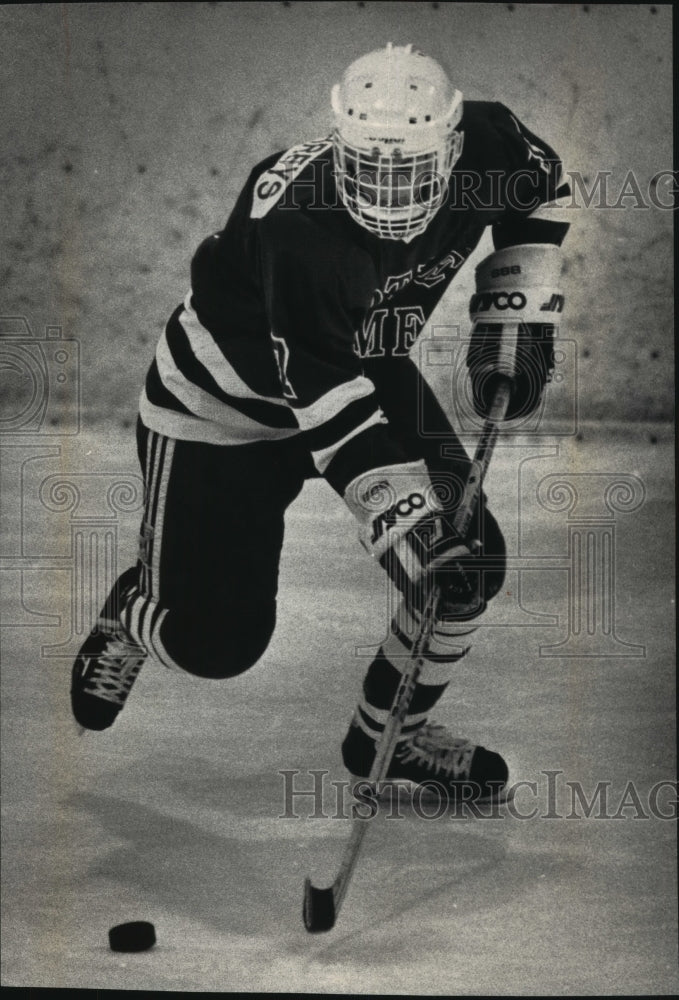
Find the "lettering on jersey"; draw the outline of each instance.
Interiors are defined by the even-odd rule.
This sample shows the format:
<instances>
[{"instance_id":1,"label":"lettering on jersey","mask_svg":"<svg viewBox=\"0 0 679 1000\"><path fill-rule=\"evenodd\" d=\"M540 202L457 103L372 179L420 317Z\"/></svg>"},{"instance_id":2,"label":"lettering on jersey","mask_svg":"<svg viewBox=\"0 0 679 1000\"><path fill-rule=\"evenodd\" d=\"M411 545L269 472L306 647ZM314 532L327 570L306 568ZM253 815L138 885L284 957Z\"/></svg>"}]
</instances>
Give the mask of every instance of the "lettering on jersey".
<instances>
[{"instance_id":1,"label":"lettering on jersey","mask_svg":"<svg viewBox=\"0 0 679 1000\"><path fill-rule=\"evenodd\" d=\"M427 288L432 287L446 280L448 272L457 270L465 261L467 257L457 251L453 250L438 261L432 264L428 262L417 266L415 272L411 269L401 274L388 276L383 289L375 289L370 305L371 309L381 304L385 299L402 290L412 281Z\"/></svg>"},{"instance_id":2,"label":"lettering on jersey","mask_svg":"<svg viewBox=\"0 0 679 1000\"><path fill-rule=\"evenodd\" d=\"M518 310L525 309L527 299L523 293L518 291L510 292L500 291L502 292L480 292L472 296L469 308L471 314L484 312L494 309L502 311L507 309Z\"/></svg>"},{"instance_id":3,"label":"lettering on jersey","mask_svg":"<svg viewBox=\"0 0 679 1000\"><path fill-rule=\"evenodd\" d=\"M446 272L458 269L464 262L466 258L457 251L452 251L432 266L426 264L418 265L414 279L415 283L428 287L432 287L446 279Z\"/></svg>"},{"instance_id":4,"label":"lettering on jersey","mask_svg":"<svg viewBox=\"0 0 679 1000\"><path fill-rule=\"evenodd\" d=\"M412 269L402 274L388 277L383 290L380 301L384 298L387 298L406 287L412 279L413 275Z\"/></svg>"},{"instance_id":5,"label":"lettering on jersey","mask_svg":"<svg viewBox=\"0 0 679 1000\"><path fill-rule=\"evenodd\" d=\"M385 296L381 289L376 289L373 293L369 306L369 310L373 310L384 301Z\"/></svg>"},{"instance_id":6,"label":"lettering on jersey","mask_svg":"<svg viewBox=\"0 0 679 1000\"><path fill-rule=\"evenodd\" d=\"M395 526L400 517L408 517L418 510L426 509L426 502L424 496L420 493L411 493L407 498L403 498L384 512L377 515L372 524L371 544L374 544L385 532Z\"/></svg>"},{"instance_id":7,"label":"lettering on jersey","mask_svg":"<svg viewBox=\"0 0 679 1000\"><path fill-rule=\"evenodd\" d=\"M364 320L361 327L357 328L355 336L355 350L359 357L384 357L386 353L384 345L384 324L389 313L389 309L372 309Z\"/></svg>"},{"instance_id":8,"label":"lettering on jersey","mask_svg":"<svg viewBox=\"0 0 679 1000\"><path fill-rule=\"evenodd\" d=\"M407 356L425 323L423 308L419 306L395 307L394 312L396 319L396 341L392 352L393 356Z\"/></svg>"},{"instance_id":9,"label":"lettering on jersey","mask_svg":"<svg viewBox=\"0 0 679 1000\"><path fill-rule=\"evenodd\" d=\"M356 331L355 338L355 352L362 358L376 358L389 356L407 356L425 324L425 315L422 307L418 305L400 307L372 309ZM389 351L386 342L386 323L391 314L393 318L389 325Z\"/></svg>"},{"instance_id":10,"label":"lettering on jersey","mask_svg":"<svg viewBox=\"0 0 679 1000\"><path fill-rule=\"evenodd\" d=\"M288 378L287 371L290 353L289 348L284 338L276 335L272 331L271 336L281 384L284 396L288 399L296 400L297 396Z\"/></svg>"},{"instance_id":11,"label":"lettering on jersey","mask_svg":"<svg viewBox=\"0 0 679 1000\"><path fill-rule=\"evenodd\" d=\"M382 289L376 289L373 293L368 313L355 334L355 349L360 358L386 357L387 351L385 343L385 324L390 313L389 308L378 308L386 300L405 289L412 282L429 289L451 278L449 273L455 271L466 261L466 256L454 249L434 263L428 262L400 274L388 276ZM393 345L389 353L394 356L407 356L425 324L425 314L421 305L393 307L394 325Z\"/></svg>"},{"instance_id":12,"label":"lettering on jersey","mask_svg":"<svg viewBox=\"0 0 679 1000\"><path fill-rule=\"evenodd\" d=\"M262 219L280 199L285 189L301 172L311 160L328 150L331 146L331 139L312 141L295 146L285 152L273 166L267 169L255 183L250 217L254 219Z\"/></svg>"}]
</instances>

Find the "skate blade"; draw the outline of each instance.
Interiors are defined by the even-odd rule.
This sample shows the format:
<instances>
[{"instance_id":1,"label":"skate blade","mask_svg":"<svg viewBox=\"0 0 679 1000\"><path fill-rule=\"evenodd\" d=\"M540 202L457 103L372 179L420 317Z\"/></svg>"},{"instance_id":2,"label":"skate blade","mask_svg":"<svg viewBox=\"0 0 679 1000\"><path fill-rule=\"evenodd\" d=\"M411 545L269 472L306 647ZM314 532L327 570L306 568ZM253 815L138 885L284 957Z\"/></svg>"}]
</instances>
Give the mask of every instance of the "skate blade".
<instances>
[{"instance_id":1,"label":"skate blade","mask_svg":"<svg viewBox=\"0 0 679 1000\"><path fill-rule=\"evenodd\" d=\"M426 805L439 805L446 804L446 811L453 813L458 810L471 812L476 807L503 805L513 801L515 794L515 786L507 785L498 791L471 799L463 796L458 800L441 785L433 780L428 783L421 784L405 779L387 779L374 787L374 793L366 795L366 779L357 779L350 787L352 795L357 801L365 802L366 798L371 798L382 806L387 806L400 803L414 803Z\"/></svg>"}]
</instances>

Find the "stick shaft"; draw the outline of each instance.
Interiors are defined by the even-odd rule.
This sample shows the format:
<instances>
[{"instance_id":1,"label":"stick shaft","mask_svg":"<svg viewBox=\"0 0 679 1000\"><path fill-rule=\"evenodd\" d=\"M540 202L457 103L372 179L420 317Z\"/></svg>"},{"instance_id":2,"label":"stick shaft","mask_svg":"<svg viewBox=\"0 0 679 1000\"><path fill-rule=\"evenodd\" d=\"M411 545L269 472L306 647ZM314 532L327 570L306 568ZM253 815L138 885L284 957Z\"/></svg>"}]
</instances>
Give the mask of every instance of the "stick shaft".
<instances>
[{"instance_id":1,"label":"stick shaft","mask_svg":"<svg viewBox=\"0 0 679 1000\"><path fill-rule=\"evenodd\" d=\"M453 526L461 537L466 536L475 511L481 489L493 452L499 432L500 425L504 418L509 404L511 392L511 384L508 379L502 379L498 386L488 415L484 422L465 487L461 502L453 520Z\"/></svg>"},{"instance_id":2,"label":"stick shaft","mask_svg":"<svg viewBox=\"0 0 679 1000\"><path fill-rule=\"evenodd\" d=\"M388 771L404 720L411 702L422 665L422 656L433 625L438 595L438 587L433 587L423 613L421 625L415 640L411 656L394 699L385 727L379 739L374 760L366 782L377 785L385 779ZM367 828L367 820L354 816L351 834L345 848L338 875L333 885L333 893L336 916L342 903L358 857L359 849Z\"/></svg>"},{"instance_id":3,"label":"stick shaft","mask_svg":"<svg viewBox=\"0 0 679 1000\"><path fill-rule=\"evenodd\" d=\"M424 651L433 626L439 595L439 587L434 585L428 597L409 660L394 698L386 725L377 742L375 757L366 782L376 784L386 778L408 709L410 705L422 666ZM488 416L484 423L460 505L454 519L455 528L464 538L472 520L499 431L499 425L504 418L510 401L511 383L503 378L497 388ZM309 894L332 892L333 914L325 929L334 924L347 891L367 828L367 820L354 814L350 836L345 846L337 875L330 890L314 890L309 882Z\"/></svg>"}]
</instances>

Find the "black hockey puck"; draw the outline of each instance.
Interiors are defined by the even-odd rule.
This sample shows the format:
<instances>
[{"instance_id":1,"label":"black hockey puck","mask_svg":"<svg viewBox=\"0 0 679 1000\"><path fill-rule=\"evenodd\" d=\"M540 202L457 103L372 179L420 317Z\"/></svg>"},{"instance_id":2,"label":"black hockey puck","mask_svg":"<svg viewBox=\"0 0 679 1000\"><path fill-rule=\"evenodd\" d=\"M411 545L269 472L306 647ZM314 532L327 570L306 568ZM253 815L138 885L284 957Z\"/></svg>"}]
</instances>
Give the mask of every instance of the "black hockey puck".
<instances>
[{"instance_id":1,"label":"black hockey puck","mask_svg":"<svg viewBox=\"0 0 679 1000\"><path fill-rule=\"evenodd\" d=\"M111 950L119 952L136 952L148 950L156 943L155 927L152 923L145 921L133 921L116 925L109 930L108 935Z\"/></svg>"}]
</instances>

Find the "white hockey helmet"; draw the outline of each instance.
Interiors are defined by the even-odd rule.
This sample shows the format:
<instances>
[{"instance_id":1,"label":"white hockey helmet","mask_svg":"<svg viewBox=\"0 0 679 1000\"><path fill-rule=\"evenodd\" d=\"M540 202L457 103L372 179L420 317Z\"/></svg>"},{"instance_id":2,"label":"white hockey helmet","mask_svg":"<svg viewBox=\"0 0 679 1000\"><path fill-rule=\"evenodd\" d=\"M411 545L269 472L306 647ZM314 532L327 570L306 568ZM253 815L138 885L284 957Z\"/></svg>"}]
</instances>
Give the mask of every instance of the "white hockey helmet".
<instances>
[{"instance_id":1,"label":"white hockey helmet","mask_svg":"<svg viewBox=\"0 0 679 1000\"><path fill-rule=\"evenodd\" d=\"M423 232L445 199L450 173L462 150L463 133L455 129L462 117L462 92L453 88L440 64L411 46L393 46L390 42L385 48L370 53L353 62L332 90L332 106L335 118L334 141L335 170L340 198L352 217L361 225L379 237L408 241Z\"/></svg>"}]
</instances>

